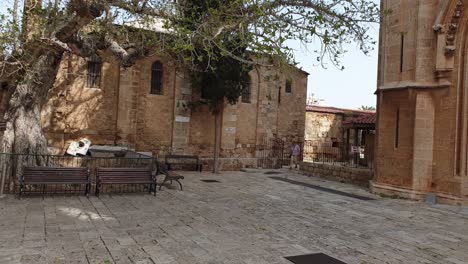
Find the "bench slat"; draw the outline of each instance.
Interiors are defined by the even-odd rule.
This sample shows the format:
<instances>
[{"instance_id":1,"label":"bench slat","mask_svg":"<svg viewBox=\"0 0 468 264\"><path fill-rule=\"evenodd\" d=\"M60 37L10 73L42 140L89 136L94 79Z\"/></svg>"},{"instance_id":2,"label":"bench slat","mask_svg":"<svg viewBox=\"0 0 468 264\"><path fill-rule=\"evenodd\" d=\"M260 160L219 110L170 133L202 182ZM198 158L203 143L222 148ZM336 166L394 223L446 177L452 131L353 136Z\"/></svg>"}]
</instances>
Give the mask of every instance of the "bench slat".
<instances>
[{"instance_id":1,"label":"bench slat","mask_svg":"<svg viewBox=\"0 0 468 264\"><path fill-rule=\"evenodd\" d=\"M99 189L101 184L152 184L156 185L155 179L153 177L151 168L97 168L97 178L96 195L98 195L100 191Z\"/></svg>"},{"instance_id":2,"label":"bench slat","mask_svg":"<svg viewBox=\"0 0 468 264\"><path fill-rule=\"evenodd\" d=\"M26 185L35 184L47 185L51 184L55 185L64 184L86 184L85 192L86 196L88 194L90 186L90 181L87 167L45 167L41 166L33 167L25 166L22 175L20 182L20 198L23 191L23 187Z\"/></svg>"}]
</instances>

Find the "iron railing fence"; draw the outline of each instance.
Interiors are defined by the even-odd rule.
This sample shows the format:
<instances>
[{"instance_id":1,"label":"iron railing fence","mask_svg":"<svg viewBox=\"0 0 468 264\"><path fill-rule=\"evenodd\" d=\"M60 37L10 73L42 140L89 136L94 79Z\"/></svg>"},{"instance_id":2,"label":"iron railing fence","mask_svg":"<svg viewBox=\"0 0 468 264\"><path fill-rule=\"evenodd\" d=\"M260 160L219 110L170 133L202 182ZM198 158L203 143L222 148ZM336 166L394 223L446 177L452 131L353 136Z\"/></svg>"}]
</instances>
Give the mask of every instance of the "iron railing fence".
<instances>
[{"instance_id":1,"label":"iron railing fence","mask_svg":"<svg viewBox=\"0 0 468 264\"><path fill-rule=\"evenodd\" d=\"M305 141L303 144L302 154L304 163L305 162L324 163L333 165L350 167L361 168L373 168L374 154L374 148L367 146L357 146L342 144L336 144L335 147L333 143L319 143L312 141Z\"/></svg>"}]
</instances>

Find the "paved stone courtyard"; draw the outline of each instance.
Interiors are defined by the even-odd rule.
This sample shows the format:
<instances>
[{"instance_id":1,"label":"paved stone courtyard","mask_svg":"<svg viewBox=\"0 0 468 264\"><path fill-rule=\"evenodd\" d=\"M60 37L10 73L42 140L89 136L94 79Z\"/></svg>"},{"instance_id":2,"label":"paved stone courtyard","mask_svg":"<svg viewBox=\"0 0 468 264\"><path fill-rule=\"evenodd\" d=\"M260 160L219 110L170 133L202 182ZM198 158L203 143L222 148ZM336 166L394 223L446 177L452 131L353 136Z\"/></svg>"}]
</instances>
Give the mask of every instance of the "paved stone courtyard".
<instances>
[{"instance_id":1,"label":"paved stone courtyard","mask_svg":"<svg viewBox=\"0 0 468 264\"><path fill-rule=\"evenodd\" d=\"M177 263L181 264L206 263L230 263L253 264L290 263L282 257L302 254L322 252L348 263L468 263L468 208L453 206L429 205L408 201L376 197L357 187L283 171L283 174L271 175L260 173L233 172L216 175L208 173L186 173L185 190L164 189L155 197L145 194L113 195L102 195L98 197L29 197L19 200L12 196L0 200L0 263ZM376 200L367 201L271 179L273 175L355 194L376 198ZM204 183L200 179L217 179L221 183Z\"/></svg>"}]
</instances>

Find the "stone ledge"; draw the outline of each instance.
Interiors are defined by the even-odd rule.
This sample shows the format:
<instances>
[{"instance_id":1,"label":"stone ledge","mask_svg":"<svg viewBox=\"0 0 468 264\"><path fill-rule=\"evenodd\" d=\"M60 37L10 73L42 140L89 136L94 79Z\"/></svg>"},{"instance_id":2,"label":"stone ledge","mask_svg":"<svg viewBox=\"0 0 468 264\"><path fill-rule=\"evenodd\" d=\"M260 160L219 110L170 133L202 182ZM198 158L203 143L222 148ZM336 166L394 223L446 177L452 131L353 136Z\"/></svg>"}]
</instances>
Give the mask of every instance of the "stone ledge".
<instances>
[{"instance_id":1,"label":"stone ledge","mask_svg":"<svg viewBox=\"0 0 468 264\"><path fill-rule=\"evenodd\" d=\"M354 184L365 187L369 187L369 182L373 177L373 172L371 169L353 168L349 167L339 166L328 164L306 162L302 162L300 165L301 173L310 176L315 176L337 181Z\"/></svg>"},{"instance_id":2,"label":"stone ledge","mask_svg":"<svg viewBox=\"0 0 468 264\"><path fill-rule=\"evenodd\" d=\"M392 196L398 198L408 199L418 201L424 201L425 196L428 192L413 190L406 188L401 187L382 183L378 183L374 181L370 181L370 188L371 192L376 194L388 196ZM450 195L443 193L435 192L437 199L437 203L455 205L461 205L468 206L468 198L464 198Z\"/></svg>"}]
</instances>

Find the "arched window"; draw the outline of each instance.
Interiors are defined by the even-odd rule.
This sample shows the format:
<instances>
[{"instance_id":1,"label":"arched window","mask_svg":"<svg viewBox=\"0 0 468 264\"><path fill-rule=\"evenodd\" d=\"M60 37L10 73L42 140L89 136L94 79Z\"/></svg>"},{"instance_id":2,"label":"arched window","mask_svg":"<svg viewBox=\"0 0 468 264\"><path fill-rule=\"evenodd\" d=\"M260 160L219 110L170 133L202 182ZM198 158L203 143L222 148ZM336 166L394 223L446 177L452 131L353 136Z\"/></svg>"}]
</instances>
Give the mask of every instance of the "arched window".
<instances>
[{"instance_id":1,"label":"arched window","mask_svg":"<svg viewBox=\"0 0 468 264\"><path fill-rule=\"evenodd\" d=\"M292 79L290 78L289 77L286 81L285 88L285 92L288 93L292 93Z\"/></svg>"},{"instance_id":2,"label":"arched window","mask_svg":"<svg viewBox=\"0 0 468 264\"><path fill-rule=\"evenodd\" d=\"M150 92L151 94L162 95L163 93L162 79L163 77L163 66L161 62L157 61L152 64L151 75L151 87Z\"/></svg>"},{"instance_id":3,"label":"arched window","mask_svg":"<svg viewBox=\"0 0 468 264\"><path fill-rule=\"evenodd\" d=\"M242 103L251 103L252 84L252 83L251 79L249 76L249 80L247 84L244 88L242 92L242 97L241 99Z\"/></svg>"},{"instance_id":4,"label":"arched window","mask_svg":"<svg viewBox=\"0 0 468 264\"><path fill-rule=\"evenodd\" d=\"M93 55L87 59L87 79L86 86L90 88L100 88L101 76L102 61L100 57L97 55Z\"/></svg>"}]
</instances>

